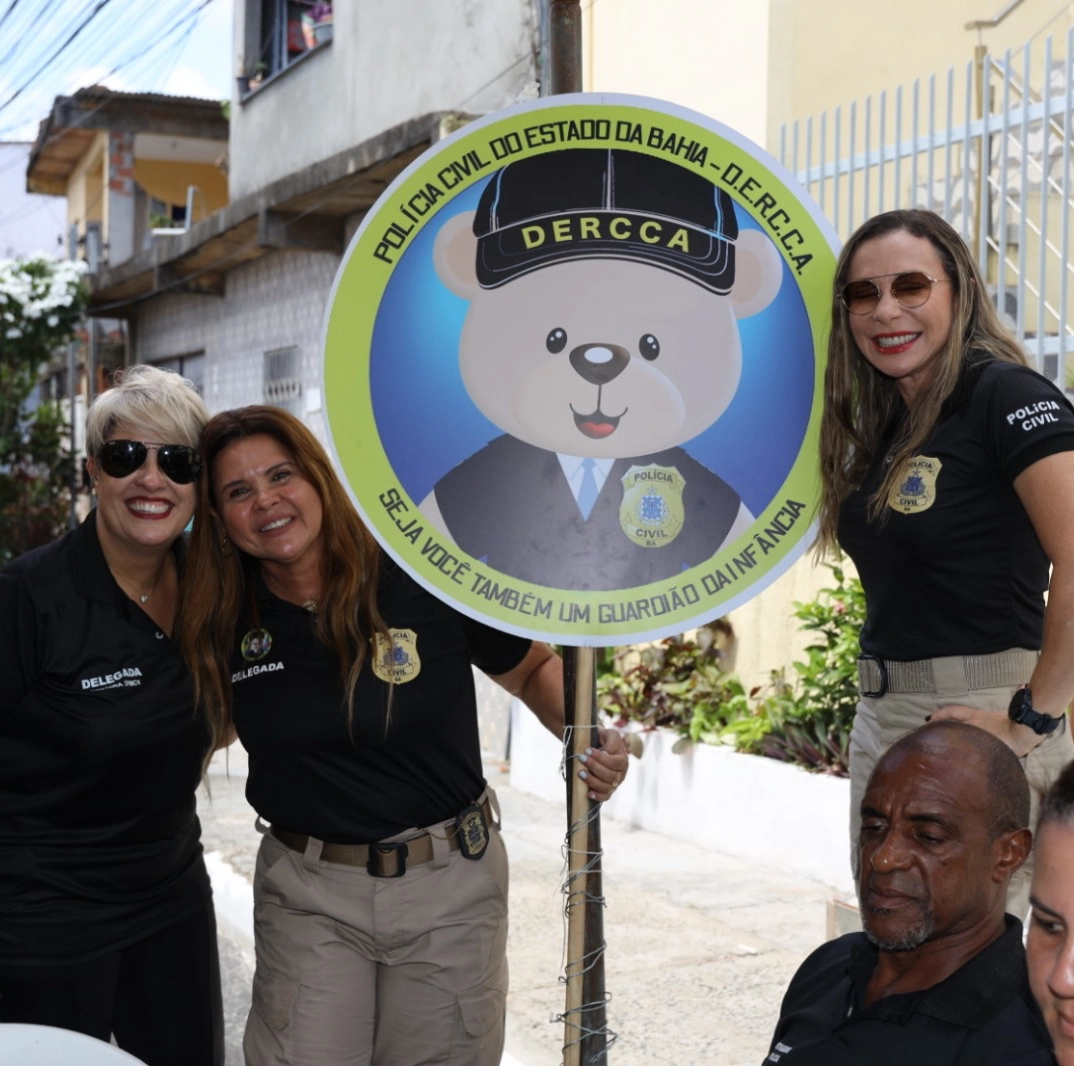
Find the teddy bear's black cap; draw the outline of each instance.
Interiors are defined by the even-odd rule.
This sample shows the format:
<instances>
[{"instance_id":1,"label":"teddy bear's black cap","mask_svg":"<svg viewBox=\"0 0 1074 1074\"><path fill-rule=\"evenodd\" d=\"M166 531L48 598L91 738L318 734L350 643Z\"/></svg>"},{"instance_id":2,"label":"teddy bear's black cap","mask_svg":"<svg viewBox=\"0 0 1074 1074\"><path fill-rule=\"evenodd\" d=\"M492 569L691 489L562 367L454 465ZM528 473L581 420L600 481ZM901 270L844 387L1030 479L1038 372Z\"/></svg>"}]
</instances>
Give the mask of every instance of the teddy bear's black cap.
<instances>
[{"instance_id":1,"label":"teddy bear's black cap","mask_svg":"<svg viewBox=\"0 0 1074 1074\"><path fill-rule=\"evenodd\" d=\"M552 152L512 162L493 175L482 194L473 226L478 239L476 273L481 287L494 288L521 275L559 261L587 258L613 258L646 262L679 273L722 295L729 292L735 279L734 243L739 233L731 196L710 181L668 160L625 149L575 149Z\"/></svg>"}]
</instances>

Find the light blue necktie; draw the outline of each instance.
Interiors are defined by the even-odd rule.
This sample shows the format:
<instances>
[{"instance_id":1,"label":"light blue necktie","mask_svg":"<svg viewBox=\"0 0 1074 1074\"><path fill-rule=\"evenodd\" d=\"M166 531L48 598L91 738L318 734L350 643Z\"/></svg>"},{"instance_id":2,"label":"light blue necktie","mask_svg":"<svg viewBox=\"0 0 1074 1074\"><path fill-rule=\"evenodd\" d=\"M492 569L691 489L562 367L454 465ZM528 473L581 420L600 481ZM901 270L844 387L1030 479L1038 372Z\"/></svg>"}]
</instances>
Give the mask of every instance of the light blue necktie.
<instances>
[{"instance_id":1,"label":"light blue necktie","mask_svg":"<svg viewBox=\"0 0 1074 1074\"><path fill-rule=\"evenodd\" d=\"M579 491L577 502L583 518L587 520L595 504L598 494L598 490L594 473L595 463L592 458L586 458L581 461L584 472Z\"/></svg>"}]
</instances>

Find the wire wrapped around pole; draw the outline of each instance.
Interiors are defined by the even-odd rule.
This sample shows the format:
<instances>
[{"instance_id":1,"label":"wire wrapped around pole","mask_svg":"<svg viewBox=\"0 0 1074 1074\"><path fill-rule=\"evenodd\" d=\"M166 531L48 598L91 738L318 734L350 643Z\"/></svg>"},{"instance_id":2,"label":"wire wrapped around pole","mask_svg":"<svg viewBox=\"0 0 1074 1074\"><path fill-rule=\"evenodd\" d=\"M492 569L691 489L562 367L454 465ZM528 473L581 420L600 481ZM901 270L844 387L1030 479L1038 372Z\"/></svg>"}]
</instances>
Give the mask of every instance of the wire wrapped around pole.
<instances>
[{"instance_id":1,"label":"wire wrapped around pole","mask_svg":"<svg viewBox=\"0 0 1074 1074\"><path fill-rule=\"evenodd\" d=\"M596 718L596 667L594 648L567 648L564 653L566 703L565 758L569 827L567 835L567 875L564 887L567 922L567 953L565 963L566 1005L564 1017L564 1065L606 1065L607 1039L604 958L603 903L599 804L589 800L586 783L580 777L582 752L589 746L598 746Z\"/></svg>"}]
</instances>

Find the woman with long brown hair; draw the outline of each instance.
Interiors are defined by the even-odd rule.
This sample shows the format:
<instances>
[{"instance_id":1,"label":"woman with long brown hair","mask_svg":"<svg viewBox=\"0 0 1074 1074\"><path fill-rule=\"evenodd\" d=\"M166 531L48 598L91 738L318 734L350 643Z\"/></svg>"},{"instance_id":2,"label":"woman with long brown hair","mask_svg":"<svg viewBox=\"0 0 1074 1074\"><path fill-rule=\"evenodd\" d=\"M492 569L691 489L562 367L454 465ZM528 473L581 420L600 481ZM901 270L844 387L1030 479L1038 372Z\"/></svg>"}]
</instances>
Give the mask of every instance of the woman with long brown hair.
<instances>
[{"instance_id":1,"label":"woman with long brown hair","mask_svg":"<svg viewBox=\"0 0 1074 1074\"><path fill-rule=\"evenodd\" d=\"M957 719L980 725L1005 741L1024 761L1035 802L1074 748L1062 716L1074 694L1074 530L1069 521L1074 500L1074 410L1061 390L1033 370L997 315L965 242L939 215L923 210L899 210L874 217L859 228L841 252L835 284L821 439L822 498L817 545L820 554L841 546L855 562L868 604L859 663L860 699L851 738L852 842L857 840L861 795L875 761L895 739L928 719ZM1025 914L1029 867L1012 882L1009 906Z\"/></svg>"},{"instance_id":2,"label":"woman with long brown hair","mask_svg":"<svg viewBox=\"0 0 1074 1074\"><path fill-rule=\"evenodd\" d=\"M503 1050L507 868L494 793L482 778L472 667L476 665L525 702L555 735L563 729L562 668L550 650L472 621L430 595L379 552L315 438L298 419L271 407L252 406L215 416L200 441L208 476L199 493L179 635L217 747L237 732L249 755L247 798L266 822L254 880L256 971L244 1045L248 1064L497 1064ZM626 747L610 730L585 762L589 795L600 801L608 796L627 771Z\"/></svg>"}]
</instances>

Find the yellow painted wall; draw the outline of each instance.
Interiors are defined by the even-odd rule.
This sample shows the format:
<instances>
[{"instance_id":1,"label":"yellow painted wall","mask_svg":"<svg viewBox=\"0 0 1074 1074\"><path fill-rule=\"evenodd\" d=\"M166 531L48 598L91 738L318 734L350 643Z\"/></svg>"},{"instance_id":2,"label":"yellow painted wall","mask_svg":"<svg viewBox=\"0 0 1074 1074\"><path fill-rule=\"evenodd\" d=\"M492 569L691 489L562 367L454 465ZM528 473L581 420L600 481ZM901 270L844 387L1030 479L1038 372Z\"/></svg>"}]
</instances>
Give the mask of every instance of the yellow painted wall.
<instances>
[{"instance_id":1,"label":"yellow painted wall","mask_svg":"<svg viewBox=\"0 0 1074 1074\"><path fill-rule=\"evenodd\" d=\"M897 5L844 0L770 0L771 58L769 88L768 145L775 148L779 123L800 118L885 90L955 67L957 80L974 57L975 45L982 44L999 56L1007 49L1019 50L1032 38L1038 45L1050 34L1061 44L1074 21L1074 6L1064 0L1024 0L999 26L984 30L966 30L967 22L990 19L1008 5L1002 0L905 0Z\"/></svg>"},{"instance_id":2,"label":"yellow painted wall","mask_svg":"<svg viewBox=\"0 0 1074 1074\"><path fill-rule=\"evenodd\" d=\"M90 148L73 168L66 193L67 215L68 225L75 223L79 225L80 232L84 231L85 220L98 221L103 219L106 211L104 192L104 173L107 145L107 135L99 131Z\"/></svg>"},{"instance_id":3,"label":"yellow painted wall","mask_svg":"<svg viewBox=\"0 0 1074 1074\"><path fill-rule=\"evenodd\" d=\"M759 143L764 142L767 99L768 3L764 0L662 0L657 5L648 0L603 0L583 5L583 54L584 86L587 91L621 92L661 98L709 115Z\"/></svg>"},{"instance_id":4,"label":"yellow painted wall","mask_svg":"<svg viewBox=\"0 0 1074 1074\"><path fill-rule=\"evenodd\" d=\"M228 205L228 188L227 177L216 165L209 163L187 163L174 161L137 158L134 164L134 179L151 196L170 205L185 206L187 202L187 192L190 185L197 187L198 192L194 197L193 222L199 221Z\"/></svg>"},{"instance_id":5,"label":"yellow painted wall","mask_svg":"<svg viewBox=\"0 0 1074 1074\"><path fill-rule=\"evenodd\" d=\"M194 201L194 220L198 221L228 205L227 176L214 164L139 159L135 161L134 172L135 180L154 197L173 205L186 205L188 185L198 186L199 194ZM101 221L102 239L107 244L109 234L108 201L106 196L107 134L100 131L89 149L72 169L67 191L67 223L77 225L80 234L84 234L86 222Z\"/></svg>"},{"instance_id":6,"label":"yellow painted wall","mask_svg":"<svg viewBox=\"0 0 1074 1074\"><path fill-rule=\"evenodd\" d=\"M906 0L898 5L850 0L664 0L657 6L646 0L604 0L583 6L584 85L587 90L637 93L664 98L710 115L776 152L779 124L815 113L955 67L960 75L981 43L996 55L1052 35L1060 46L1074 23L1074 6L1066 0L1024 0L999 26L984 30L966 30L967 22L990 19L1006 6L1005 0Z\"/></svg>"}]
</instances>

